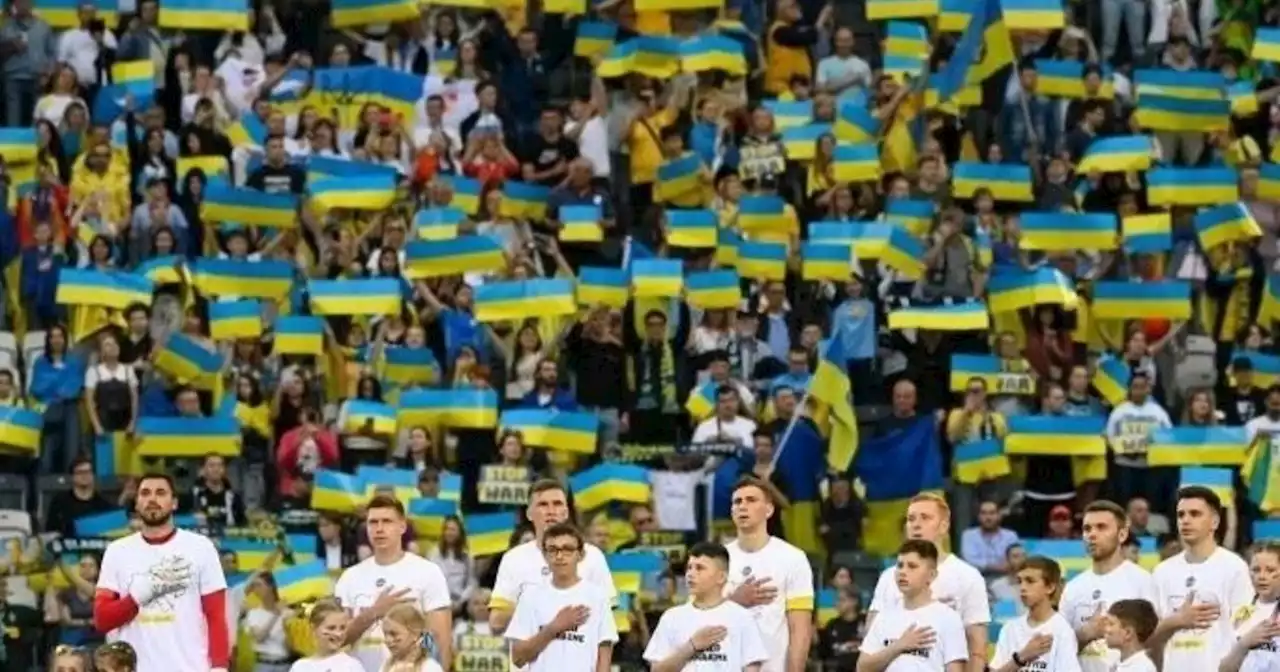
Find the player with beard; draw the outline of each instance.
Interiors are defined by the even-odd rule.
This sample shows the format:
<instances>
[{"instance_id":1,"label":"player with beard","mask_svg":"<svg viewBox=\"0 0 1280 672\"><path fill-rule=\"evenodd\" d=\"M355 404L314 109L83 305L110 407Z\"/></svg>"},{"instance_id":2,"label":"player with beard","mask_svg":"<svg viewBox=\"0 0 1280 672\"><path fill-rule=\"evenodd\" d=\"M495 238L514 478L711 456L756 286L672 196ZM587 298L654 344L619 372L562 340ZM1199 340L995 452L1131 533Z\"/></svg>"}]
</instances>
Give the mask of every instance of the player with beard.
<instances>
[{"instance_id":1,"label":"player with beard","mask_svg":"<svg viewBox=\"0 0 1280 672\"><path fill-rule=\"evenodd\" d=\"M138 672L225 672L229 666L230 640L226 616L226 583L217 551L208 537L176 528L172 517L178 505L172 478L162 473L147 473L138 482L135 509L141 523L141 530L111 543L104 554L94 602L93 617L95 627L112 641L125 641L137 652Z\"/></svg>"},{"instance_id":2,"label":"player with beard","mask_svg":"<svg viewBox=\"0 0 1280 672\"><path fill-rule=\"evenodd\" d=\"M938 550L936 573L930 588L932 598L956 611L963 622L968 651L965 669L975 672L982 672L986 666L988 641L988 628L991 618L987 587L979 571L943 547L950 528L951 511L944 498L928 493L915 496L908 505L906 520L906 535L909 540L922 540L932 543ZM883 571L877 583L867 619L869 629L879 612L902 607L903 597L898 585L896 568L892 567Z\"/></svg>"},{"instance_id":3,"label":"player with beard","mask_svg":"<svg viewBox=\"0 0 1280 672\"><path fill-rule=\"evenodd\" d=\"M1092 567L1069 580L1063 592L1059 610L1075 630L1080 647L1079 660L1082 672L1110 672L1120 660L1119 652L1108 647L1105 640L1108 611L1111 605L1122 600L1141 599L1155 605L1157 595L1154 582L1150 574L1126 558L1124 548L1130 532L1127 516L1119 504L1099 499L1086 507L1082 524L1083 538L1087 552L1092 560Z\"/></svg>"}]
</instances>

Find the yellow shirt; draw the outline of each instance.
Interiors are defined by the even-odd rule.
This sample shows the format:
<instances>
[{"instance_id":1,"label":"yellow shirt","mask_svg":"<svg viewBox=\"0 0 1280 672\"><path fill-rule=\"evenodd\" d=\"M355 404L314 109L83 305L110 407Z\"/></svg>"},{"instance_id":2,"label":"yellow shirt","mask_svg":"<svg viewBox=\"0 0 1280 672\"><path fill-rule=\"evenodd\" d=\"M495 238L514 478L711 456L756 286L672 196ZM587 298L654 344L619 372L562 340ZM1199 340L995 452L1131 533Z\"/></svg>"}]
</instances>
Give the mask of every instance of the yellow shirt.
<instances>
[{"instance_id":1,"label":"yellow shirt","mask_svg":"<svg viewBox=\"0 0 1280 672\"><path fill-rule=\"evenodd\" d=\"M645 35L652 35L664 36L672 34L670 15L667 11L657 10L636 11L635 24L636 32Z\"/></svg>"},{"instance_id":2,"label":"yellow shirt","mask_svg":"<svg viewBox=\"0 0 1280 672\"><path fill-rule=\"evenodd\" d=\"M782 22L775 22L769 27L767 37L767 61L764 84L764 88L767 93L776 96L790 89L791 77L798 75L812 77L813 65L807 48L790 47L779 44L774 36L778 29L787 25Z\"/></svg>"},{"instance_id":3,"label":"yellow shirt","mask_svg":"<svg viewBox=\"0 0 1280 672\"><path fill-rule=\"evenodd\" d=\"M676 112L665 107L660 111L646 118L639 119L630 127L627 142L630 154L631 182L636 185L650 184L656 181L658 169L663 161L661 142L662 129L676 121Z\"/></svg>"},{"instance_id":4,"label":"yellow shirt","mask_svg":"<svg viewBox=\"0 0 1280 672\"><path fill-rule=\"evenodd\" d=\"M964 432L959 442L963 442L1003 438L1007 433L1007 424L1003 415L996 412L990 412L982 414L970 414L966 417L963 409L958 408L950 411L947 417L946 428L948 437L956 437L958 433Z\"/></svg>"}]
</instances>

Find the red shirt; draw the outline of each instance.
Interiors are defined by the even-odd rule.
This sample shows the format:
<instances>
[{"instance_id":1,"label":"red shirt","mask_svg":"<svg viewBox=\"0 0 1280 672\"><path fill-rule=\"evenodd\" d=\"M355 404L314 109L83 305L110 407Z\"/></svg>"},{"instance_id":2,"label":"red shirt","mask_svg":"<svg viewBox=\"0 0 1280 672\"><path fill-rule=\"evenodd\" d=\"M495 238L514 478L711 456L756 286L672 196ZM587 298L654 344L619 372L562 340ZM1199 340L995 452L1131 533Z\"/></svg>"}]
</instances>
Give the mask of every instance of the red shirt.
<instances>
[{"instance_id":1,"label":"red shirt","mask_svg":"<svg viewBox=\"0 0 1280 672\"><path fill-rule=\"evenodd\" d=\"M464 165L464 173L468 176L480 180L483 187L500 186L506 180L518 174L520 166L513 158L502 159L497 161L492 161L482 157L478 157Z\"/></svg>"}]
</instances>

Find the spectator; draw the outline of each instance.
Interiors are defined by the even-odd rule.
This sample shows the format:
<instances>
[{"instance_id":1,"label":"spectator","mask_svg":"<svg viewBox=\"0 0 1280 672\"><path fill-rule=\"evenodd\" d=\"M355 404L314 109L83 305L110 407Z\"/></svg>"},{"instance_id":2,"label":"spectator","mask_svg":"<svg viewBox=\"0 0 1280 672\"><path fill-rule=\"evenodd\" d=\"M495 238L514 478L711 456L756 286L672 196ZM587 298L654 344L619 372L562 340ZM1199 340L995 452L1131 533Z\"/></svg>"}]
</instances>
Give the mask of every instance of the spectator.
<instances>
[{"instance_id":1,"label":"spectator","mask_svg":"<svg viewBox=\"0 0 1280 672\"><path fill-rule=\"evenodd\" d=\"M538 408L571 411L577 410L578 405L574 400L572 394L559 386L559 370L557 362L553 359L548 358L538 362L535 378L535 388L522 399L521 406L527 408Z\"/></svg>"},{"instance_id":2,"label":"spectator","mask_svg":"<svg viewBox=\"0 0 1280 672\"><path fill-rule=\"evenodd\" d=\"M247 523L244 499L236 493L227 477L226 458L217 454L205 455L199 474L199 480L192 490L190 498L190 508L202 525L216 530L226 528L243 527Z\"/></svg>"},{"instance_id":3,"label":"spectator","mask_svg":"<svg viewBox=\"0 0 1280 672\"><path fill-rule=\"evenodd\" d=\"M865 506L855 494L849 479L842 477L834 477L829 480L830 494L822 506L819 532L828 551L834 555L860 550L862 544L862 522L864 518Z\"/></svg>"},{"instance_id":4,"label":"spectator","mask_svg":"<svg viewBox=\"0 0 1280 672\"><path fill-rule=\"evenodd\" d=\"M1056 505L1049 513L1048 527L1046 538L1062 540L1075 538L1074 518L1071 509L1064 505Z\"/></svg>"},{"instance_id":5,"label":"spectator","mask_svg":"<svg viewBox=\"0 0 1280 672\"><path fill-rule=\"evenodd\" d=\"M1151 537L1158 538L1168 534L1171 530L1169 521L1164 515L1151 512L1149 503L1144 497L1134 497L1129 500L1126 507L1126 511L1132 537Z\"/></svg>"},{"instance_id":6,"label":"spectator","mask_svg":"<svg viewBox=\"0 0 1280 672\"><path fill-rule=\"evenodd\" d=\"M287 432L281 437L276 462L276 466L279 472L279 492L290 492L294 491L294 481L300 478L313 476L317 470L336 467L339 462L339 452L336 437L317 422L316 411L305 407L299 414L299 426Z\"/></svg>"},{"instance_id":7,"label":"spectator","mask_svg":"<svg viewBox=\"0 0 1280 672\"><path fill-rule=\"evenodd\" d=\"M121 348L116 336L111 333L104 333L98 336L97 362L86 372L84 387L87 392L85 405L96 438L118 432L133 433L139 412L138 395L138 382L133 368L120 361Z\"/></svg>"},{"instance_id":8,"label":"spectator","mask_svg":"<svg viewBox=\"0 0 1280 672\"><path fill-rule=\"evenodd\" d=\"M45 531L57 533L67 538L76 537L75 523L77 519L108 511L115 508L97 489L92 461L87 456L81 455L72 460L70 472L71 489L55 494L49 501L46 511Z\"/></svg>"},{"instance_id":9,"label":"spectator","mask_svg":"<svg viewBox=\"0 0 1280 672\"><path fill-rule=\"evenodd\" d=\"M858 595L851 587L839 588L836 605L836 616L819 632L820 655L825 664L837 669L856 669L861 639L865 629L865 616L861 611Z\"/></svg>"},{"instance_id":10,"label":"spectator","mask_svg":"<svg viewBox=\"0 0 1280 672\"><path fill-rule=\"evenodd\" d=\"M244 624L252 640L253 652L255 660L254 672L283 672L288 669L291 657L284 625L285 619L291 615L281 602L278 589L271 574L265 573L258 575L252 579L251 591L258 601L259 605L248 609L244 615Z\"/></svg>"},{"instance_id":11,"label":"spectator","mask_svg":"<svg viewBox=\"0 0 1280 672\"><path fill-rule=\"evenodd\" d=\"M93 627L93 598L102 556L90 553L81 556L75 569L68 568L63 563L59 562L59 570L72 586L59 592L58 599L60 634L60 643L76 647L89 647L102 642L103 638Z\"/></svg>"},{"instance_id":12,"label":"spectator","mask_svg":"<svg viewBox=\"0 0 1280 672\"><path fill-rule=\"evenodd\" d=\"M468 554L466 536L460 518L451 515L444 521L439 542L427 550L427 557L441 567L448 584L455 614L463 614L472 595L478 588L474 558Z\"/></svg>"},{"instance_id":13,"label":"spectator","mask_svg":"<svg viewBox=\"0 0 1280 672\"><path fill-rule=\"evenodd\" d=\"M1172 423L1165 409L1151 397L1151 380L1144 371L1135 371L1131 376L1127 401L1115 407L1108 418L1106 434L1111 447L1111 462L1108 466L1108 487L1112 494L1111 499L1125 501L1139 495L1161 502L1170 502L1176 485L1171 479L1177 473L1166 468L1147 468L1146 453L1152 430L1172 428Z\"/></svg>"},{"instance_id":14,"label":"spectator","mask_svg":"<svg viewBox=\"0 0 1280 672\"><path fill-rule=\"evenodd\" d=\"M740 415L741 401L737 390L727 385L723 385L715 389L715 410L713 416L699 423L693 433L692 443L717 443L728 444L743 450L753 445L757 426L755 422Z\"/></svg>"},{"instance_id":15,"label":"spectator","mask_svg":"<svg viewBox=\"0 0 1280 672\"><path fill-rule=\"evenodd\" d=\"M3 85L6 92L5 125L12 127L29 126L32 122L39 84L51 76L57 61L56 38L48 23L33 14L31 0L18 0L12 7L11 19L0 31L0 44L4 45Z\"/></svg>"},{"instance_id":16,"label":"spectator","mask_svg":"<svg viewBox=\"0 0 1280 672\"><path fill-rule=\"evenodd\" d=\"M1006 561L1007 549L1018 542L1018 535L1012 530L1001 527L1002 515L998 505L992 501L983 501L978 506L977 526L966 529L961 536L961 558L985 574L1002 574L1009 571Z\"/></svg>"},{"instance_id":17,"label":"spectator","mask_svg":"<svg viewBox=\"0 0 1280 672\"><path fill-rule=\"evenodd\" d=\"M1027 557L1026 551L1020 542L1009 545L1005 551L1003 564L1007 567L1007 571L990 579L989 588L993 599L998 602L1005 602L1021 604L1019 597L1019 584L1018 573L1022 568Z\"/></svg>"},{"instance_id":18,"label":"spectator","mask_svg":"<svg viewBox=\"0 0 1280 672\"><path fill-rule=\"evenodd\" d=\"M36 359L31 375L30 396L44 406L44 423L41 442L40 461L41 470L45 473L69 471L72 462L82 449L79 413L79 403L85 379L84 365L80 356L69 351L68 333L63 326L53 325L46 332L43 353Z\"/></svg>"}]
</instances>

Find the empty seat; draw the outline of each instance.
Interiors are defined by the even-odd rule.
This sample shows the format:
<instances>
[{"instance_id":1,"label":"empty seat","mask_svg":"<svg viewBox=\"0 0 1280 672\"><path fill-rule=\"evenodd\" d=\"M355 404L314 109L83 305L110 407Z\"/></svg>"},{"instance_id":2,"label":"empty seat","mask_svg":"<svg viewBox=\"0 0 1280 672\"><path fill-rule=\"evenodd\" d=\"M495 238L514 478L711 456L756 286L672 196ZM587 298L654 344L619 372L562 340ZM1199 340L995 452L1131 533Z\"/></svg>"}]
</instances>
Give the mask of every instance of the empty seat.
<instances>
[{"instance_id":1,"label":"empty seat","mask_svg":"<svg viewBox=\"0 0 1280 672\"><path fill-rule=\"evenodd\" d=\"M46 331L31 331L26 334L22 343L22 350L24 354L37 350L43 351L45 347Z\"/></svg>"},{"instance_id":2,"label":"empty seat","mask_svg":"<svg viewBox=\"0 0 1280 672\"><path fill-rule=\"evenodd\" d=\"M19 352L16 337L12 332L0 331L0 351L12 353L11 354L16 358Z\"/></svg>"},{"instance_id":3,"label":"empty seat","mask_svg":"<svg viewBox=\"0 0 1280 672\"><path fill-rule=\"evenodd\" d=\"M7 509L21 511L25 515L27 504L27 482L25 477L12 474L0 474L0 511ZM28 514L26 526L30 530L30 519Z\"/></svg>"},{"instance_id":4,"label":"empty seat","mask_svg":"<svg viewBox=\"0 0 1280 672\"><path fill-rule=\"evenodd\" d=\"M0 509L0 539L27 538L32 534L32 519L30 514L22 508L16 509Z\"/></svg>"}]
</instances>

